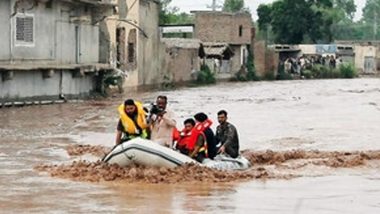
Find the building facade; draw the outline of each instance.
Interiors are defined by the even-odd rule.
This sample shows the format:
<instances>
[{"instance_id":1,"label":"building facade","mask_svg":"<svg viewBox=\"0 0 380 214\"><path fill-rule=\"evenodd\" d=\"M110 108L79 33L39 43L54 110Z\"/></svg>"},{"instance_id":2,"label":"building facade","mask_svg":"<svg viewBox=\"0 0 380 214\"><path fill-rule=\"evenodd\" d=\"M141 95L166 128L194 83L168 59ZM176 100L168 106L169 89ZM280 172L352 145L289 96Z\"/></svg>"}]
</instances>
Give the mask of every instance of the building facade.
<instances>
[{"instance_id":1,"label":"building facade","mask_svg":"<svg viewBox=\"0 0 380 214\"><path fill-rule=\"evenodd\" d=\"M1 75L0 84L0 103L16 101L20 102L29 100L38 101L46 99L51 100L67 97L80 97L85 96L97 89L97 75L101 72L106 72L112 69L108 65L99 63L99 28L98 24L104 14L112 13L114 5L110 2L90 0L79 0L75 1L67 0L58 1L48 0L2 0L0 4L0 26L2 30L0 37L0 71Z\"/></svg>"},{"instance_id":2,"label":"building facade","mask_svg":"<svg viewBox=\"0 0 380 214\"><path fill-rule=\"evenodd\" d=\"M165 45L164 60L163 66L160 70L167 72L163 75L166 77L164 83L171 83L179 84L184 83L195 80L197 72L200 70L201 61L205 54L203 47L200 40L194 39L165 38L161 40Z\"/></svg>"},{"instance_id":3,"label":"building facade","mask_svg":"<svg viewBox=\"0 0 380 214\"><path fill-rule=\"evenodd\" d=\"M122 73L123 83L123 88L127 90L152 85L156 85L161 83L160 68L163 55L159 54L163 46L160 42L160 35L158 22L160 3L158 0L113 0L113 3L118 5L114 15L106 17L100 24L100 61L103 63L108 63L117 68Z\"/></svg>"},{"instance_id":4,"label":"building facade","mask_svg":"<svg viewBox=\"0 0 380 214\"><path fill-rule=\"evenodd\" d=\"M220 59L216 59L224 62L219 64L224 66L223 68L218 70L224 71L229 70L229 75L223 74L216 72L221 78L231 78L239 71L241 67L247 63L248 52L250 48L249 47L252 43L253 36L252 31L253 28L251 15L247 13L231 13L216 11L194 11L195 17L194 37L205 43L213 43L217 44L224 43L228 45L233 51L233 56L227 62L224 56ZM228 64L229 69L224 68Z\"/></svg>"}]
</instances>

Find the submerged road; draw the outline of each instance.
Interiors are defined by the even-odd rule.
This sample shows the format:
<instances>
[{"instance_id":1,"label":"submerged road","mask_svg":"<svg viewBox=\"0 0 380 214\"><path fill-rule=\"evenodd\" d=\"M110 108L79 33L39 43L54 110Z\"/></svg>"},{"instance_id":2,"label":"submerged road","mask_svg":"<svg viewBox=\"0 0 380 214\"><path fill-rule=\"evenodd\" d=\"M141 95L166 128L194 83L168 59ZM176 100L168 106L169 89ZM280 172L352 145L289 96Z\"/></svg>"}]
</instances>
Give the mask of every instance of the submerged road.
<instances>
[{"instance_id":1,"label":"submerged road","mask_svg":"<svg viewBox=\"0 0 380 214\"><path fill-rule=\"evenodd\" d=\"M20 108L0 108L0 213L149 213L347 213L378 213L380 209L380 171L377 165L330 170L325 167L310 167L304 170L304 176L289 180L253 180L249 182L212 185L208 184L194 186L181 184L134 184L105 182L99 183L78 182L52 177L33 169L36 165L49 163L54 164L70 163L74 160L83 159L95 160L95 157L71 157L67 154L66 147L74 144L83 144L113 146L116 126L118 118L117 107L126 97L94 101L87 101L46 106L32 106ZM203 110L215 121L213 128L217 126L216 113L222 109L228 110L230 122L238 128L242 149L283 151L293 149L331 151L345 151L380 150L380 79L354 79L352 80L328 80L226 83L212 86L135 94L133 98L148 102L153 102L158 94L168 95L170 108L176 113L179 128L185 119Z\"/></svg>"}]
</instances>

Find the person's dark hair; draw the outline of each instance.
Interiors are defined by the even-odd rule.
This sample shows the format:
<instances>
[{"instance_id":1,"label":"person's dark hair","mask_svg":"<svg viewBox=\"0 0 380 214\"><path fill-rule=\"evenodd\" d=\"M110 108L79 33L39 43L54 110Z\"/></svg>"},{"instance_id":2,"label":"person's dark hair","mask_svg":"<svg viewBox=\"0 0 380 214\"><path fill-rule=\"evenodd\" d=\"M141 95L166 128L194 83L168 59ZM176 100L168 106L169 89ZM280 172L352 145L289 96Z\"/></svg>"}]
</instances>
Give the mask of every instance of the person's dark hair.
<instances>
[{"instance_id":1,"label":"person's dark hair","mask_svg":"<svg viewBox=\"0 0 380 214\"><path fill-rule=\"evenodd\" d=\"M225 110L221 110L216 114L219 115L223 115L227 116L227 112Z\"/></svg>"},{"instance_id":2,"label":"person's dark hair","mask_svg":"<svg viewBox=\"0 0 380 214\"><path fill-rule=\"evenodd\" d=\"M194 117L197 121L202 122L206 121L208 118L208 117L205 113L201 112L196 114L195 113Z\"/></svg>"},{"instance_id":3,"label":"person's dark hair","mask_svg":"<svg viewBox=\"0 0 380 214\"><path fill-rule=\"evenodd\" d=\"M128 105L135 105L135 103L133 99L129 99L125 100L124 104L125 106Z\"/></svg>"},{"instance_id":4,"label":"person's dark hair","mask_svg":"<svg viewBox=\"0 0 380 214\"><path fill-rule=\"evenodd\" d=\"M185 125L189 123L193 126L195 126L195 120L191 118L188 119L187 118L184 122L184 126Z\"/></svg>"},{"instance_id":5,"label":"person's dark hair","mask_svg":"<svg viewBox=\"0 0 380 214\"><path fill-rule=\"evenodd\" d=\"M161 95L160 94L157 98L157 99L161 99L165 100L166 104L167 102L167 96Z\"/></svg>"}]
</instances>

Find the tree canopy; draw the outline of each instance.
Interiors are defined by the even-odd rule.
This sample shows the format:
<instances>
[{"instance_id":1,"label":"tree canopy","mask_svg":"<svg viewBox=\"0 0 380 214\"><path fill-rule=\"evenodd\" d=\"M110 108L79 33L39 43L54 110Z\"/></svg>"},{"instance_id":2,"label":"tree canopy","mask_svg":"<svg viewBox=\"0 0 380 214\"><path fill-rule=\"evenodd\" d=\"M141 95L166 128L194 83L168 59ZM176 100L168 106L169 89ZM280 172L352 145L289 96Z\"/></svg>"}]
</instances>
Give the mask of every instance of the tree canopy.
<instances>
[{"instance_id":1,"label":"tree canopy","mask_svg":"<svg viewBox=\"0 0 380 214\"><path fill-rule=\"evenodd\" d=\"M353 0L278 0L270 4L263 4L259 6L257 12L259 17L258 22L259 31L265 31L269 30L273 36L274 43L283 43L296 44L306 42L321 43L330 42L336 39L355 39L362 36L358 25L353 21L356 10L356 6ZM380 0L367 0L370 1L380 1Z\"/></svg>"},{"instance_id":2,"label":"tree canopy","mask_svg":"<svg viewBox=\"0 0 380 214\"><path fill-rule=\"evenodd\" d=\"M244 10L244 0L225 0L223 5L223 9L222 10L226 12L238 12Z\"/></svg>"},{"instance_id":3,"label":"tree canopy","mask_svg":"<svg viewBox=\"0 0 380 214\"><path fill-rule=\"evenodd\" d=\"M193 23L193 16L190 14L184 12L180 13L178 7L170 7L169 4L173 1L171 0L160 0L161 4L161 8L159 16L159 23L160 25L171 24L186 24Z\"/></svg>"}]
</instances>

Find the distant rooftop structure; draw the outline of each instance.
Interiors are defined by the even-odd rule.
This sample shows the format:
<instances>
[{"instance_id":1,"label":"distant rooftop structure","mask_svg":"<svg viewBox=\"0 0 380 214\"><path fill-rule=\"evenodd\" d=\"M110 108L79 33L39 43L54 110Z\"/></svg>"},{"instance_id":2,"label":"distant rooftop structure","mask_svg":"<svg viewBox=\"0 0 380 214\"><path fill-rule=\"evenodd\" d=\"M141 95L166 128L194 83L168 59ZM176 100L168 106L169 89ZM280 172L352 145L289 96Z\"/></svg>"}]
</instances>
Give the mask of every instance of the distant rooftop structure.
<instances>
[{"instance_id":1,"label":"distant rooftop structure","mask_svg":"<svg viewBox=\"0 0 380 214\"><path fill-rule=\"evenodd\" d=\"M242 15L251 17L251 15L249 13L245 12L232 12L218 11L202 10L192 10L194 11L190 11L190 13L197 14L197 13L210 14L228 15L234 16L238 15Z\"/></svg>"},{"instance_id":2,"label":"distant rooftop structure","mask_svg":"<svg viewBox=\"0 0 380 214\"><path fill-rule=\"evenodd\" d=\"M299 46L297 45L280 44L275 44L270 46L272 48L277 52L290 52L299 51L301 50Z\"/></svg>"},{"instance_id":3,"label":"distant rooftop structure","mask_svg":"<svg viewBox=\"0 0 380 214\"><path fill-rule=\"evenodd\" d=\"M207 42L203 44L206 56L209 57L224 57L229 58L233 56L234 54L233 50L230 47L227 43L217 43Z\"/></svg>"},{"instance_id":4,"label":"distant rooftop structure","mask_svg":"<svg viewBox=\"0 0 380 214\"><path fill-rule=\"evenodd\" d=\"M161 41L166 44L167 47L171 48L175 47L189 49L197 49L201 47L201 41L198 39L193 39L175 38L162 38Z\"/></svg>"},{"instance_id":5,"label":"distant rooftop structure","mask_svg":"<svg viewBox=\"0 0 380 214\"><path fill-rule=\"evenodd\" d=\"M184 25L160 25L161 33L193 33L194 31L194 25L192 24L186 24Z\"/></svg>"}]
</instances>

